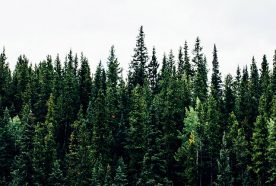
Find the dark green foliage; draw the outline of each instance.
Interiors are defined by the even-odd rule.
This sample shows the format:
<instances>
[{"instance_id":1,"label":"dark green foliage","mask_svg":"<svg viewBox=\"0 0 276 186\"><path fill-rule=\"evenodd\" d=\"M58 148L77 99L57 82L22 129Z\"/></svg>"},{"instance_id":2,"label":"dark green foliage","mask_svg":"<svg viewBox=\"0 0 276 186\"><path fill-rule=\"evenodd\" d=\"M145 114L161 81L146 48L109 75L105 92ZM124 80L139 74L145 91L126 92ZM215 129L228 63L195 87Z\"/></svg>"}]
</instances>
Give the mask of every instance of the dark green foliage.
<instances>
[{"instance_id":1,"label":"dark green foliage","mask_svg":"<svg viewBox=\"0 0 276 186\"><path fill-rule=\"evenodd\" d=\"M217 53L216 45L214 45L213 58L212 64L213 66L213 71L211 79L211 94L216 100L216 101L220 102L220 101L222 94L221 86L222 82L221 78L221 74L219 70L219 65Z\"/></svg>"},{"instance_id":2,"label":"dark green foliage","mask_svg":"<svg viewBox=\"0 0 276 186\"><path fill-rule=\"evenodd\" d=\"M131 96L130 108L129 117L129 124L130 126L128 130L128 135L127 137L128 139L126 147L127 151L129 155L129 163L128 170L131 180L131 182L136 183L141 172L143 159L145 152L145 138L144 140L145 132L145 128L148 124L148 115L147 104L145 98L144 89L140 86L139 85L133 89Z\"/></svg>"},{"instance_id":3,"label":"dark green foliage","mask_svg":"<svg viewBox=\"0 0 276 186\"><path fill-rule=\"evenodd\" d=\"M276 151L276 96L274 96L273 103L272 111L272 115L269 121L268 126L268 150L267 148L268 172L267 183L271 185L275 184L276 182L276 166L275 168L276 160L276 155L275 157Z\"/></svg>"},{"instance_id":4,"label":"dark green foliage","mask_svg":"<svg viewBox=\"0 0 276 186\"><path fill-rule=\"evenodd\" d=\"M267 165L267 161L266 157L268 141L267 142L268 131L267 127L268 125L268 121L267 114L266 116L264 105L265 107L265 102L264 97L261 97L260 101L259 110L260 114L257 118L253 131L252 144L253 148L251 149L253 150L252 159L253 165L252 163L252 168L254 172L257 176L256 182L259 186L264 184L266 180L265 179L267 176L267 171L266 169Z\"/></svg>"},{"instance_id":5,"label":"dark green foliage","mask_svg":"<svg viewBox=\"0 0 276 186\"><path fill-rule=\"evenodd\" d=\"M79 79L79 87L80 105L84 106L83 107L83 111L86 111L88 106L89 101L91 93L92 83L90 68L88 63L88 59L82 54L80 59L81 65L81 66L78 73Z\"/></svg>"},{"instance_id":6,"label":"dark green foliage","mask_svg":"<svg viewBox=\"0 0 276 186\"><path fill-rule=\"evenodd\" d=\"M223 103L224 107L224 112L226 117L230 115L229 114L233 111L234 111L235 101L235 95L233 87L234 82L233 81L233 77L229 74L228 74L225 79L225 83L224 83L225 85L223 95L224 93L224 99Z\"/></svg>"},{"instance_id":7,"label":"dark green foliage","mask_svg":"<svg viewBox=\"0 0 276 186\"><path fill-rule=\"evenodd\" d=\"M202 52L202 48L199 37L198 39L197 37L196 42L193 51L194 56L192 60L195 66L194 88L194 102L198 97L201 101L205 101L207 97L207 63L206 59L204 56Z\"/></svg>"},{"instance_id":8,"label":"dark green foliage","mask_svg":"<svg viewBox=\"0 0 276 186\"><path fill-rule=\"evenodd\" d=\"M145 42L145 34L141 26L136 42L136 45L126 81L112 45L105 65L100 62L92 76L87 58L81 53L80 58L70 50L63 61L57 56L55 60L50 56L32 66L24 55L19 57L15 69L11 72L4 49L0 57L0 185L103 185L107 186L140 185L275 185L276 172L275 165L275 116L276 110L275 91L276 53L274 54L272 71L265 55L259 70L253 57L250 67L237 68L236 77L227 74L223 83L219 67L216 45L214 46L211 78L208 83L208 73L207 60L201 46L201 41L197 38L191 54L188 49L187 42L180 48L176 59L172 50L163 57L160 70L155 47L149 60Z\"/></svg>"},{"instance_id":9,"label":"dark green foliage","mask_svg":"<svg viewBox=\"0 0 276 186\"><path fill-rule=\"evenodd\" d=\"M128 77L129 83L129 87L131 91L138 83L141 87L144 84L146 76L146 72L145 70L148 59L147 49L145 45L145 40L144 42L145 35L143 30L143 26L141 26L139 30L139 34L138 34L136 42L136 46L134 50L134 53L133 58L130 64Z\"/></svg>"},{"instance_id":10,"label":"dark green foliage","mask_svg":"<svg viewBox=\"0 0 276 186\"><path fill-rule=\"evenodd\" d=\"M218 164L218 173L217 178L216 185L223 186L231 186L232 184L231 171L230 167L229 154L229 150L227 149L227 145L225 137L225 132L222 139L222 148L221 148L219 157L217 162Z\"/></svg>"},{"instance_id":11,"label":"dark green foliage","mask_svg":"<svg viewBox=\"0 0 276 186\"><path fill-rule=\"evenodd\" d=\"M14 156L16 152L15 145L14 147L15 142L9 129L11 120L10 119L9 110L6 108L4 112L4 115L0 122L0 145L1 143L0 150L0 180L10 181L11 178L10 177L11 168L13 163Z\"/></svg>"},{"instance_id":12,"label":"dark green foliage","mask_svg":"<svg viewBox=\"0 0 276 186\"><path fill-rule=\"evenodd\" d=\"M2 117L4 111L6 107L10 107L11 105L12 104L10 99L9 98L11 95L11 72L9 68L7 61L6 63L7 58L5 53L5 49L3 49L3 51L0 55L0 114Z\"/></svg>"},{"instance_id":13,"label":"dark green foliage","mask_svg":"<svg viewBox=\"0 0 276 186\"><path fill-rule=\"evenodd\" d=\"M117 168L116 168L114 180L112 186L124 186L128 185L127 175L126 171L126 167L122 158L119 158L117 165Z\"/></svg>"},{"instance_id":14,"label":"dark green foliage","mask_svg":"<svg viewBox=\"0 0 276 186\"><path fill-rule=\"evenodd\" d=\"M19 143L19 154L15 157L15 161L13 166L12 177L12 184L17 185L33 185L34 182L33 177L34 169L32 160L33 144L34 129L34 125L33 121L34 121L33 115L30 111L30 109L29 105L25 105L23 109L22 115L21 132Z\"/></svg>"},{"instance_id":15,"label":"dark green foliage","mask_svg":"<svg viewBox=\"0 0 276 186\"><path fill-rule=\"evenodd\" d=\"M148 70L148 77L150 85L151 90L154 95L157 92L158 88L158 83L157 85L158 77L158 71L157 73L159 65L159 64L157 60L155 48L153 48L151 60L147 68Z\"/></svg>"},{"instance_id":16,"label":"dark green foliage","mask_svg":"<svg viewBox=\"0 0 276 186\"><path fill-rule=\"evenodd\" d=\"M186 183L188 185L195 185L199 182L200 178L199 171L199 153L202 147L202 140L199 133L200 131L200 122L198 117L198 113L192 108L190 108L190 110L186 112L186 116L184 120L184 127L182 132L180 133L179 138L181 139L182 143L182 144L175 154L175 158L177 162L181 165L181 168L179 173L182 179L181 181L182 183Z\"/></svg>"},{"instance_id":17,"label":"dark green foliage","mask_svg":"<svg viewBox=\"0 0 276 186\"><path fill-rule=\"evenodd\" d=\"M190 64L190 60L188 52L188 48L187 41L185 41L184 48L184 69L185 73L188 77L192 77L194 75L194 71L192 65Z\"/></svg>"}]
</instances>

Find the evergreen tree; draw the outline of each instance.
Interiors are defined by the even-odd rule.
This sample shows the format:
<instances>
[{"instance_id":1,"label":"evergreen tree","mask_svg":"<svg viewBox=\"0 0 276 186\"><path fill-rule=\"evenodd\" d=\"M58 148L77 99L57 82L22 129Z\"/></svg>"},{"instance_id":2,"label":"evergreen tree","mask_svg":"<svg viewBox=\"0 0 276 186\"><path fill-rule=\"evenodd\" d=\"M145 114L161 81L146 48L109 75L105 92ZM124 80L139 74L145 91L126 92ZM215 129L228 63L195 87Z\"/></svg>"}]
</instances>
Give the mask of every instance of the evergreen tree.
<instances>
[{"instance_id":1,"label":"evergreen tree","mask_svg":"<svg viewBox=\"0 0 276 186\"><path fill-rule=\"evenodd\" d=\"M83 111L81 106L79 113L78 114L78 119L73 123L72 128L73 129L70 138L69 152L66 155L67 162L66 164L68 168L67 169L67 180L70 185L77 185L75 184L83 185L87 185L89 182L89 164L92 164L89 160L88 136L87 134L84 116L83 115Z\"/></svg>"},{"instance_id":2,"label":"evergreen tree","mask_svg":"<svg viewBox=\"0 0 276 186\"><path fill-rule=\"evenodd\" d=\"M124 186L128 185L128 183L126 171L126 167L122 158L119 158L117 165L116 171L114 179L112 186Z\"/></svg>"},{"instance_id":3,"label":"evergreen tree","mask_svg":"<svg viewBox=\"0 0 276 186\"><path fill-rule=\"evenodd\" d=\"M111 173L112 175L111 169L112 168L108 165L106 169L105 179L104 182L104 186L111 186L113 181L111 175L112 177Z\"/></svg>"},{"instance_id":4,"label":"evergreen tree","mask_svg":"<svg viewBox=\"0 0 276 186\"><path fill-rule=\"evenodd\" d=\"M23 110L22 117L22 132L20 142L20 150L19 154L15 157L15 162L13 167L12 176L12 184L15 185L33 185L33 172L34 174L32 159L33 143L34 129L34 125L33 121L34 119L32 114L30 111L30 107L27 105L25 105Z\"/></svg>"},{"instance_id":5,"label":"evergreen tree","mask_svg":"<svg viewBox=\"0 0 276 186\"><path fill-rule=\"evenodd\" d=\"M184 48L184 71L188 78L189 78L193 77L194 73L192 65L190 63L190 58L188 52L189 54L188 48L187 41L185 41Z\"/></svg>"},{"instance_id":6,"label":"evergreen tree","mask_svg":"<svg viewBox=\"0 0 276 186\"><path fill-rule=\"evenodd\" d=\"M7 58L5 53L5 49L3 49L3 51L0 55L0 115L2 115L5 108L11 106L11 101L9 98L11 95L11 71L10 71L8 63L6 62Z\"/></svg>"},{"instance_id":7,"label":"evergreen tree","mask_svg":"<svg viewBox=\"0 0 276 186\"><path fill-rule=\"evenodd\" d=\"M3 181L10 181L11 177L10 179L11 168L13 163L14 156L16 152L16 150L14 146L14 140L12 137L11 131L9 130L9 126L11 121L10 119L9 110L6 108L4 112L4 115L0 122L0 153L0 182Z\"/></svg>"},{"instance_id":8,"label":"evergreen tree","mask_svg":"<svg viewBox=\"0 0 276 186\"><path fill-rule=\"evenodd\" d=\"M138 86L133 89L131 97L131 102L129 116L129 124L130 126L128 130L128 140L126 148L128 152L129 156L129 164L128 171L130 178L130 182L134 184L136 183L141 172L142 164L143 159L145 151L145 142L144 137L145 131L145 127L148 123L148 117L147 104L145 99L143 87Z\"/></svg>"},{"instance_id":9,"label":"evergreen tree","mask_svg":"<svg viewBox=\"0 0 276 186\"><path fill-rule=\"evenodd\" d=\"M217 178L216 185L223 186L228 186L232 185L231 171L230 167L229 156L229 151L227 148L227 144L225 136L225 132L222 139L222 148L221 148L219 157L217 161L218 165L218 173Z\"/></svg>"},{"instance_id":10,"label":"evergreen tree","mask_svg":"<svg viewBox=\"0 0 276 186\"><path fill-rule=\"evenodd\" d=\"M182 47L179 48L178 59L178 66L177 70L179 70L177 72L179 77L181 77L184 73L184 61Z\"/></svg>"},{"instance_id":11,"label":"evergreen tree","mask_svg":"<svg viewBox=\"0 0 276 186\"><path fill-rule=\"evenodd\" d=\"M267 143L268 145L267 138L268 134L267 127L268 121L264 106L265 106L265 102L264 97L261 97L259 107L260 114L258 116L254 127L252 141L253 151L252 158L253 166L252 168L254 172L257 176L257 180L256 181L257 185L262 185L265 183L267 175L267 169L266 171L267 163L266 155L267 153Z\"/></svg>"},{"instance_id":12,"label":"evergreen tree","mask_svg":"<svg viewBox=\"0 0 276 186\"><path fill-rule=\"evenodd\" d=\"M12 85L13 103L15 111L15 115L20 113L22 111L23 105L23 104L29 104L28 102L26 103L26 100L24 100L24 94L26 93L28 85L30 82L30 75L29 62L25 55L19 57L13 73Z\"/></svg>"},{"instance_id":13,"label":"evergreen tree","mask_svg":"<svg viewBox=\"0 0 276 186\"><path fill-rule=\"evenodd\" d=\"M214 45L213 58L212 64L213 66L213 71L211 79L211 94L216 100L216 101L220 102L220 101L222 94L221 86L222 82L221 77L221 73L219 71L219 65L217 53L216 45Z\"/></svg>"},{"instance_id":14,"label":"evergreen tree","mask_svg":"<svg viewBox=\"0 0 276 186\"><path fill-rule=\"evenodd\" d=\"M272 81L272 92L274 92L275 94L276 90L276 50L275 50L273 58L273 67L272 78L271 83Z\"/></svg>"},{"instance_id":15,"label":"evergreen tree","mask_svg":"<svg viewBox=\"0 0 276 186\"><path fill-rule=\"evenodd\" d=\"M250 112L251 118L250 116L251 120L248 122L255 122L256 118L258 114L258 105L260 94L259 77L258 69L255 60L253 56L251 67L250 80L249 90L250 88L250 94L251 102L250 100L251 106L251 114Z\"/></svg>"},{"instance_id":16,"label":"evergreen tree","mask_svg":"<svg viewBox=\"0 0 276 186\"><path fill-rule=\"evenodd\" d=\"M148 70L148 75L150 87L153 94L157 94L156 93L158 89L158 75L157 71L158 71L159 64L157 60L155 48L154 46L153 48L151 60L147 68Z\"/></svg>"},{"instance_id":17,"label":"evergreen tree","mask_svg":"<svg viewBox=\"0 0 276 186\"><path fill-rule=\"evenodd\" d=\"M139 34L138 34L136 42L136 46L134 50L134 53L133 58L130 64L128 77L129 83L129 89L131 90L138 84L141 86L143 86L146 76L146 72L145 69L148 58L147 49L144 41L145 35L143 30L143 26L141 26L139 30Z\"/></svg>"},{"instance_id":18,"label":"evergreen tree","mask_svg":"<svg viewBox=\"0 0 276 186\"><path fill-rule=\"evenodd\" d=\"M199 152L201 149L202 145L202 141L201 141L199 132L200 124L197 111L195 111L191 106L189 110L189 111L186 112L186 116L184 120L184 126L183 130L180 134L179 138L181 138L182 142L182 144L175 154L175 158L180 165L182 165L182 171L178 174L180 174L182 178L181 183L185 183L188 185L196 185L200 183L199 170Z\"/></svg>"},{"instance_id":19,"label":"evergreen tree","mask_svg":"<svg viewBox=\"0 0 276 186\"><path fill-rule=\"evenodd\" d=\"M150 108L149 112L149 123L145 130L145 136L146 140L145 147L146 151L143 159L142 170L141 175L137 183L137 185L167 185L170 183L167 177L167 170L166 163L164 157L164 150L162 150L163 145L161 139L162 141L162 133L161 135L159 116L158 109L155 102L161 100L154 100L153 104Z\"/></svg>"},{"instance_id":20,"label":"evergreen tree","mask_svg":"<svg viewBox=\"0 0 276 186\"><path fill-rule=\"evenodd\" d=\"M90 68L88 63L88 59L82 54L80 59L81 65L78 73L79 79L79 87L80 101L80 105L84 106L83 107L83 111L86 111L87 109L90 98L91 91L92 85L92 81L90 72Z\"/></svg>"},{"instance_id":21,"label":"evergreen tree","mask_svg":"<svg viewBox=\"0 0 276 186\"><path fill-rule=\"evenodd\" d=\"M225 83L223 95L224 95L224 104L223 102L224 108L224 112L226 117L228 117L231 112L234 111L235 99L234 90L233 83L234 85L233 78L230 74L228 74L225 79Z\"/></svg>"},{"instance_id":22,"label":"evergreen tree","mask_svg":"<svg viewBox=\"0 0 276 186\"><path fill-rule=\"evenodd\" d=\"M201 39L197 38L196 41L193 51L194 56L192 60L196 68L195 70L194 85L194 91L193 89L194 95L194 101L195 101L197 97L202 101L205 101L207 97L207 74L206 59L203 55L200 40Z\"/></svg>"},{"instance_id":23,"label":"evergreen tree","mask_svg":"<svg viewBox=\"0 0 276 186\"><path fill-rule=\"evenodd\" d=\"M268 127L268 147L267 152L268 168L268 172L267 183L270 185L272 185L276 183L276 166L275 168L276 160L276 155L275 157L276 151L276 98L274 95L272 110L272 115L269 122Z\"/></svg>"}]
</instances>

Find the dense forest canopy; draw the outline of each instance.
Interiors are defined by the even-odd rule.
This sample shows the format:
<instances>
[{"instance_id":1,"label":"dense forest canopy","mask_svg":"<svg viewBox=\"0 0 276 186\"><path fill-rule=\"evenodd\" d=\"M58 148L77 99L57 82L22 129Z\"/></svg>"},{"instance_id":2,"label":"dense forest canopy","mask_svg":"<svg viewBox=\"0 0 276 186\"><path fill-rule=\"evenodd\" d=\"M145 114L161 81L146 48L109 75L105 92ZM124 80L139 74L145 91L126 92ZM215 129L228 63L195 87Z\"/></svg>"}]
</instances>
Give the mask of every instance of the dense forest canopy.
<instances>
[{"instance_id":1,"label":"dense forest canopy","mask_svg":"<svg viewBox=\"0 0 276 186\"><path fill-rule=\"evenodd\" d=\"M130 63L126 80L122 76L122 71L113 46L106 62L107 68L100 62L92 76L87 58L83 54L79 56L70 50L64 61L57 55L54 59L51 55L38 64L31 64L25 55L19 56L15 69L11 72L4 49L0 57L0 185L102 185L106 186L141 185L264 185L276 185L276 132L275 128L276 116L276 50L272 61L268 61L264 54L259 68L254 57L248 66L238 67L235 75L227 74L223 80L219 68L219 52L214 44L211 75L208 76L207 60L202 50L201 40L197 38L192 48L185 42L175 54L172 50L161 59L157 59L155 47L151 51L146 47L143 27L140 27L132 59ZM272 69L268 66L273 63Z\"/></svg>"}]
</instances>

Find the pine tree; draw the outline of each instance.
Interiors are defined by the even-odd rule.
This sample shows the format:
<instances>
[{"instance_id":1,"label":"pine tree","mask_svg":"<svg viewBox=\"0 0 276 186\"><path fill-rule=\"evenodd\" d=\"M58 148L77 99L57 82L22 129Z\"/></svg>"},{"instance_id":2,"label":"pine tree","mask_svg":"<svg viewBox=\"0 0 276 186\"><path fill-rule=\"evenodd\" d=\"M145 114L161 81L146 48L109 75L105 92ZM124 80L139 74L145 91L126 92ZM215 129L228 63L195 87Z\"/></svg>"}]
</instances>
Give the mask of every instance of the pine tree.
<instances>
[{"instance_id":1,"label":"pine tree","mask_svg":"<svg viewBox=\"0 0 276 186\"><path fill-rule=\"evenodd\" d=\"M267 176L267 169L266 171L267 163L266 157L267 151L267 143L268 145L267 139L268 133L267 129L268 119L265 110L264 105L265 107L265 99L263 96L260 98L259 111L260 113L258 117L254 126L253 132L252 143L253 148L251 149L253 150L252 157L252 161L253 163L252 168L254 172L257 176L257 180L256 181L257 185L263 185Z\"/></svg>"},{"instance_id":2,"label":"pine tree","mask_svg":"<svg viewBox=\"0 0 276 186\"><path fill-rule=\"evenodd\" d=\"M124 186L128 185L128 183L126 171L126 167L122 158L119 158L117 165L116 171L114 179L112 186Z\"/></svg>"},{"instance_id":3,"label":"pine tree","mask_svg":"<svg viewBox=\"0 0 276 186\"><path fill-rule=\"evenodd\" d=\"M258 70L254 57L253 57L251 66L250 81L249 88L250 92L251 96L250 94L251 102L250 100L251 106L251 111L249 121L251 123L255 122L256 118L258 114L258 105L260 94L259 76Z\"/></svg>"},{"instance_id":4,"label":"pine tree","mask_svg":"<svg viewBox=\"0 0 276 186\"><path fill-rule=\"evenodd\" d=\"M275 94L276 90L276 50L275 50L273 58L273 69L272 76L271 79L272 77L271 83L272 81L272 92L274 92Z\"/></svg>"},{"instance_id":5,"label":"pine tree","mask_svg":"<svg viewBox=\"0 0 276 186\"><path fill-rule=\"evenodd\" d=\"M14 71L13 74L12 85L13 103L15 110L15 115L20 113L22 110L24 102L24 95L27 90L27 85L28 85L30 81L30 77L29 62L25 55L19 57ZM29 103L24 103L27 104Z\"/></svg>"},{"instance_id":6,"label":"pine tree","mask_svg":"<svg viewBox=\"0 0 276 186\"><path fill-rule=\"evenodd\" d=\"M197 97L202 101L205 101L207 96L207 74L206 59L203 55L200 40L201 39L197 38L196 41L193 51L194 56L192 60L196 68L195 70L194 85L194 91L193 89L194 95L194 101L195 101Z\"/></svg>"},{"instance_id":7,"label":"pine tree","mask_svg":"<svg viewBox=\"0 0 276 186\"><path fill-rule=\"evenodd\" d=\"M114 161L117 161L117 154L119 154L117 147L118 147L116 143L117 141L116 137L117 133L119 130L119 123L121 118L120 111L120 97L119 84L121 80L120 74L121 70L119 66L119 63L115 54L115 50L113 45L110 51L110 56L109 54L107 65L108 65L107 74L107 79L106 104L107 126L111 131L112 135L112 139L110 139L111 147L111 151ZM115 163L117 162L112 162Z\"/></svg>"},{"instance_id":8,"label":"pine tree","mask_svg":"<svg viewBox=\"0 0 276 186\"><path fill-rule=\"evenodd\" d=\"M88 59L82 54L81 53L80 63L81 61L81 66L78 73L79 79L79 87L80 101L80 105L84 106L83 107L83 111L86 111L87 109L90 98L91 91L92 85L92 81L90 72L90 68L88 63Z\"/></svg>"},{"instance_id":9,"label":"pine tree","mask_svg":"<svg viewBox=\"0 0 276 186\"><path fill-rule=\"evenodd\" d=\"M4 115L0 122L0 168L0 181L10 181L10 174L16 149L15 150L14 144L15 142L13 138L10 129L9 131L9 126L11 121L10 119L9 110L6 108L4 112Z\"/></svg>"},{"instance_id":10,"label":"pine tree","mask_svg":"<svg viewBox=\"0 0 276 186\"><path fill-rule=\"evenodd\" d=\"M5 108L11 106L11 101L9 98L11 94L11 71L10 71L8 63L6 62L7 58L5 53L5 49L3 49L3 51L0 55L0 114L2 115Z\"/></svg>"},{"instance_id":11,"label":"pine tree","mask_svg":"<svg viewBox=\"0 0 276 186\"><path fill-rule=\"evenodd\" d=\"M90 183L91 185L96 186L102 186L104 183L105 174L105 170L104 169L100 158L96 160L93 166L92 173L92 177Z\"/></svg>"},{"instance_id":12,"label":"pine tree","mask_svg":"<svg viewBox=\"0 0 276 186\"><path fill-rule=\"evenodd\" d=\"M272 115L268 124L268 147L267 152L268 168L268 172L267 183L270 185L272 185L276 183L276 166L275 168L276 160L276 155L275 157L276 151L276 98L274 95L272 110Z\"/></svg>"},{"instance_id":13,"label":"pine tree","mask_svg":"<svg viewBox=\"0 0 276 186\"><path fill-rule=\"evenodd\" d=\"M218 173L217 178L216 185L223 186L228 186L232 185L231 171L230 167L229 156L229 151L227 147L226 137L225 136L225 132L222 139L222 148L221 148L219 157L217 161L218 165Z\"/></svg>"},{"instance_id":14,"label":"pine tree","mask_svg":"<svg viewBox=\"0 0 276 186\"><path fill-rule=\"evenodd\" d=\"M222 94L221 86L222 82L221 77L221 73L219 71L219 65L217 53L216 45L214 45L213 58L212 64L213 66L213 71L211 79L211 94L216 100L216 101L220 102L220 101Z\"/></svg>"},{"instance_id":15,"label":"pine tree","mask_svg":"<svg viewBox=\"0 0 276 186\"><path fill-rule=\"evenodd\" d=\"M143 26L141 26L139 30L139 34L138 34L136 42L136 46L134 50L134 53L133 58L130 65L129 70L128 78L129 82L129 89L131 90L138 84L141 86L143 86L146 76L145 66L147 62L148 58L147 49L144 41L145 35L143 30Z\"/></svg>"},{"instance_id":16,"label":"pine tree","mask_svg":"<svg viewBox=\"0 0 276 186\"><path fill-rule=\"evenodd\" d=\"M33 185L33 171L34 173L32 159L33 143L34 129L34 125L33 121L34 119L31 112L30 111L30 107L27 105L25 105L23 110L22 117L22 132L20 142L20 150L19 154L15 157L15 162L13 167L12 176L13 179L12 182L13 185Z\"/></svg>"},{"instance_id":17,"label":"pine tree","mask_svg":"<svg viewBox=\"0 0 276 186\"><path fill-rule=\"evenodd\" d=\"M225 79L224 92L223 91L224 99L224 104L223 102L224 108L224 112L226 117L228 117L231 112L234 111L235 99L234 90L233 83L234 85L233 78L230 74L228 74Z\"/></svg>"},{"instance_id":18,"label":"pine tree","mask_svg":"<svg viewBox=\"0 0 276 186\"><path fill-rule=\"evenodd\" d=\"M159 64L157 60L155 48L154 46L153 48L151 60L147 68L148 70L148 75L150 87L153 94L156 94L158 89L158 75L157 71L158 71Z\"/></svg>"},{"instance_id":19,"label":"pine tree","mask_svg":"<svg viewBox=\"0 0 276 186\"><path fill-rule=\"evenodd\" d=\"M128 130L128 137L127 135L128 141L126 147L127 150L130 158L129 163L128 172L130 176L130 181L134 184L136 183L141 172L142 164L143 159L145 151L145 142L144 137L145 131L145 127L148 123L148 114L146 102L143 88L139 86L138 86L133 89L131 97L131 102L129 116L129 124L130 126Z\"/></svg>"},{"instance_id":20,"label":"pine tree","mask_svg":"<svg viewBox=\"0 0 276 186\"><path fill-rule=\"evenodd\" d=\"M192 78L194 74L194 71L192 65L190 63L190 58L188 52L189 54L188 48L187 41L185 41L184 48L184 71L188 78Z\"/></svg>"},{"instance_id":21,"label":"pine tree","mask_svg":"<svg viewBox=\"0 0 276 186\"><path fill-rule=\"evenodd\" d=\"M184 61L182 47L179 48L178 57L178 62L177 73L180 78L184 73Z\"/></svg>"},{"instance_id":22,"label":"pine tree","mask_svg":"<svg viewBox=\"0 0 276 186\"><path fill-rule=\"evenodd\" d=\"M219 157L219 153L216 149L220 149L220 141L222 136L221 136L224 130L225 130L222 125L221 117L221 113L220 113L217 101L213 97L209 97L208 104L206 122L207 120L206 127L207 140L208 148L207 146L208 152L208 162L207 166L208 166L210 170L209 173L209 180L212 184L216 177L217 169L216 159Z\"/></svg>"},{"instance_id":23,"label":"pine tree","mask_svg":"<svg viewBox=\"0 0 276 186\"><path fill-rule=\"evenodd\" d=\"M104 181L104 185L102 186L111 186L113 181L111 175L112 177L111 173L112 174L111 170L112 172L110 165L108 165L106 169L105 177Z\"/></svg>"},{"instance_id":24,"label":"pine tree","mask_svg":"<svg viewBox=\"0 0 276 186\"><path fill-rule=\"evenodd\" d=\"M182 132L180 133L179 138L181 139L182 143L182 144L175 154L175 158L178 163L182 166L182 170L179 173L181 176L183 180L180 182L185 183L188 185L196 185L198 184L200 179L199 170L199 155L202 145L202 141L201 141L199 132L200 126L197 110L196 112L191 106L187 112L186 110L186 116L184 120L184 127Z\"/></svg>"},{"instance_id":25,"label":"pine tree","mask_svg":"<svg viewBox=\"0 0 276 186\"><path fill-rule=\"evenodd\" d=\"M150 106L149 115L149 123L146 127L145 132L145 139L146 137L145 150L146 148L145 154L143 160L141 175L137 183L137 185L167 185L170 183L167 177L167 169L165 160L164 155L164 150L161 148L165 145L163 144L162 143L162 134L160 129L160 125L158 109L155 102L161 100L154 100L151 107Z\"/></svg>"}]
</instances>

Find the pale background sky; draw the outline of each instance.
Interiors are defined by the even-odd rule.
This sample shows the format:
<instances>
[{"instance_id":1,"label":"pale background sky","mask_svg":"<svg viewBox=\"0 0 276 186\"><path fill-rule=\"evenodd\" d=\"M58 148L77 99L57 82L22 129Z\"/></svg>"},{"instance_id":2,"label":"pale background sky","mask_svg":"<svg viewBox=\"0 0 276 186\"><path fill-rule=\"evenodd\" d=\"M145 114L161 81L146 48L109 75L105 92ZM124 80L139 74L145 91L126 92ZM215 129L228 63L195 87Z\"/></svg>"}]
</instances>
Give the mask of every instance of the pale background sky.
<instances>
[{"instance_id":1,"label":"pale background sky","mask_svg":"<svg viewBox=\"0 0 276 186\"><path fill-rule=\"evenodd\" d=\"M272 65L272 58L276 45L276 0L270 0L144 0L23 0L1 0L1 7L0 16L1 20L0 37L0 47L5 46L9 64L13 69L19 54L25 54L32 63L36 63L44 59L48 53L54 56L59 53L62 60L71 48L75 52L83 52L88 57L92 73L100 60L106 62L111 45L115 45L116 53L122 66L126 72L134 49L139 27L143 25L146 36L145 41L150 55L153 45L157 50L157 55L160 63L164 52L168 53L171 48L177 57L179 46L183 46L186 39L191 50L197 36L201 37L204 52L210 65L212 58L213 43L217 44L220 66L223 75L230 72L235 73L237 65L243 66L251 63L251 59L254 54L259 66L263 54L267 54L269 61Z\"/></svg>"}]
</instances>

